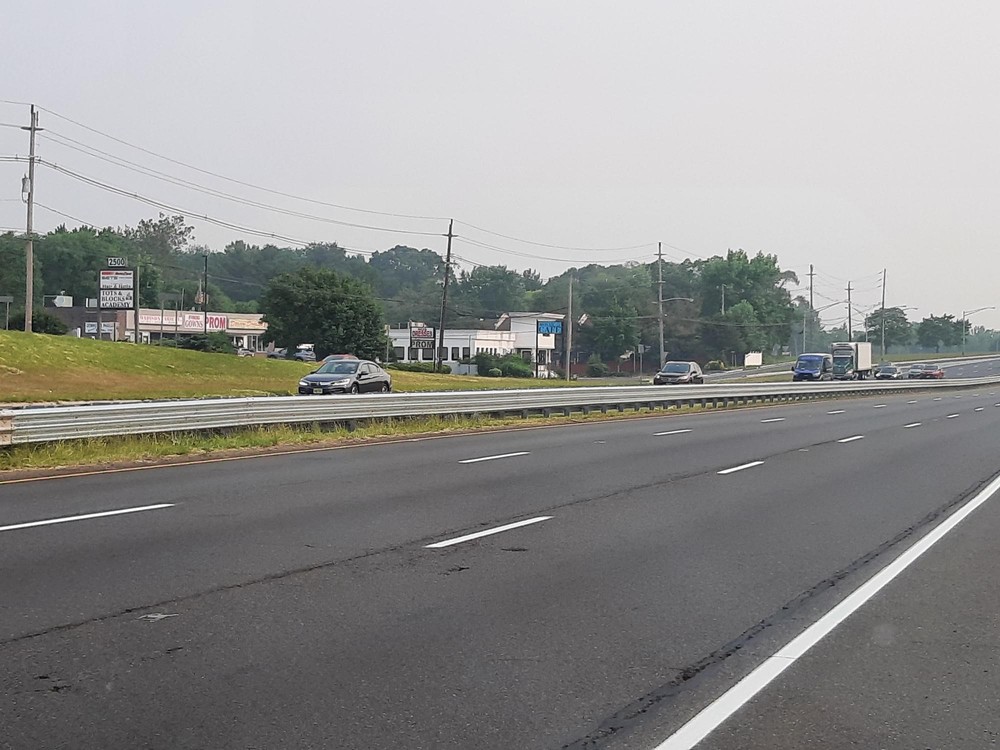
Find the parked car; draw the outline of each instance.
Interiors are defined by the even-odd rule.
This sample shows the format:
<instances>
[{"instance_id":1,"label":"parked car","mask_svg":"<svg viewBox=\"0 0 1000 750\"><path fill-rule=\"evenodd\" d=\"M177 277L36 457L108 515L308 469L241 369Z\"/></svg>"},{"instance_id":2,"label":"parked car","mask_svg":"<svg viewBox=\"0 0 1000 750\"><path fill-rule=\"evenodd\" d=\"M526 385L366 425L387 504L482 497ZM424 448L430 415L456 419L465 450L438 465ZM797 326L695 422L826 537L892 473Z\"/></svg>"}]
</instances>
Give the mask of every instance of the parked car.
<instances>
[{"instance_id":1,"label":"parked car","mask_svg":"<svg viewBox=\"0 0 1000 750\"><path fill-rule=\"evenodd\" d=\"M363 393L376 392L387 393L391 391L391 376L377 364L368 360L347 359L324 362L317 370L299 380L298 393L302 395L322 395L342 393Z\"/></svg>"},{"instance_id":2,"label":"parked car","mask_svg":"<svg viewBox=\"0 0 1000 750\"><path fill-rule=\"evenodd\" d=\"M704 380L702 370L696 362L668 361L654 377L653 381L654 385L671 384L702 384Z\"/></svg>"},{"instance_id":3,"label":"parked car","mask_svg":"<svg viewBox=\"0 0 1000 750\"><path fill-rule=\"evenodd\" d=\"M902 379L906 376L901 368L894 365L882 365L877 371L875 375L875 379Z\"/></svg>"},{"instance_id":4,"label":"parked car","mask_svg":"<svg viewBox=\"0 0 1000 750\"><path fill-rule=\"evenodd\" d=\"M236 352L238 357L252 357L256 354L254 351L248 348L244 347L239 347Z\"/></svg>"},{"instance_id":5,"label":"parked car","mask_svg":"<svg viewBox=\"0 0 1000 750\"><path fill-rule=\"evenodd\" d=\"M285 359L287 354L286 348L277 348L267 352L266 357L270 359Z\"/></svg>"}]
</instances>

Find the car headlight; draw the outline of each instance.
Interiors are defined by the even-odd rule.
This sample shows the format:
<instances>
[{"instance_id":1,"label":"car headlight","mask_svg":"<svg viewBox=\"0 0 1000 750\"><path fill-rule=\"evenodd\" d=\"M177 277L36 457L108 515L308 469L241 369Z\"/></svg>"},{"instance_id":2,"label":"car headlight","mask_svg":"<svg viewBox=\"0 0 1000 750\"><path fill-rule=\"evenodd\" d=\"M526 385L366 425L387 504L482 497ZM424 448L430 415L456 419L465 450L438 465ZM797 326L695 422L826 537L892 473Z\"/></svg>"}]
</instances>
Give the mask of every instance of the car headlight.
<instances>
[{"instance_id":1,"label":"car headlight","mask_svg":"<svg viewBox=\"0 0 1000 750\"><path fill-rule=\"evenodd\" d=\"M336 386L347 386L350 382L350 378L345 378L333 382L329 385Z\"/></svg>"},{"instance_id":2,"label":"car headlight","mask_svg":"<svg viewBox=\"0 0 1000 750\"><path fill-rule=\"evenodd\" d=\"M308 387L311 385L308 381L304 380L300 380L299 385L301 387Z\"/></svg>"}]
</instances>

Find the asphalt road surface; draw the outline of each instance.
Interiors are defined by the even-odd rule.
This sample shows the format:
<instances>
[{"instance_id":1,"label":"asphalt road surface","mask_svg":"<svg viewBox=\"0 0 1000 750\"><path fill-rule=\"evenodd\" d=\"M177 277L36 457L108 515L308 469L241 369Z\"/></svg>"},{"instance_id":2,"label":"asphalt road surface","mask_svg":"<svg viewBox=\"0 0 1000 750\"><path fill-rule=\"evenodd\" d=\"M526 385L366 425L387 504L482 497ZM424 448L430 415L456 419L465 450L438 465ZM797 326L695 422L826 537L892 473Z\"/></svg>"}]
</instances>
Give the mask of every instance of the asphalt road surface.
<instances>
[{"instance_id":1,"label":"asphalt road surface","mask_svg":"<svg viewBox=\"0 0 1000 750\"><path fill-rule=\"evenodd\" d=\"M1000 471L1000 386L939 393L930 392L430 439L0 485L0 748L635 748L680 747L690 721L708 728L699 748L901 747L990 747L1000 729L998 636L1000 499L982 491ZM970 507L975 509L804 652L787 658L789 641L807 635L860 586L891 569ZM732 693L778 654L784 670L753 692ZM962 365L967 375L989 374L995 364ZM736 703L722 716L713 706L724 697Z\"/></svg>"}]
</instances>

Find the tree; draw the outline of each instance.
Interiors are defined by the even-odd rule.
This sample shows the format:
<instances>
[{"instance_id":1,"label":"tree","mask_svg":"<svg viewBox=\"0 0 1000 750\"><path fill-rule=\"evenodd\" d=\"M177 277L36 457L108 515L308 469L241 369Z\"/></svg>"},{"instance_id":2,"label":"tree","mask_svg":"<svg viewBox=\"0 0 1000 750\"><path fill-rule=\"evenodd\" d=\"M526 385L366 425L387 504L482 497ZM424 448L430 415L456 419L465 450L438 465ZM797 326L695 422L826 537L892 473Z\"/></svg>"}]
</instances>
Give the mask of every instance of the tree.
<instances>
[{"instance_id":1,"label":"tree","mask_svg":"<svg viewBox=\"0 0 1000 750\"><path fill-rule=\"evenodd\" d=\"M892 346L905 346L912 342L913 334L913 327L902 309L898 307L885 308L885 343L887 352ZM866 316L865 324L868 340L880 346L882 338L882 310L878 310Z\"/></svg>"},{"instance_id":2,"label":"tree","mask_svg":"<svg viewBox=\"0 0 1000 750\"><path fill-rule=\"evenodd\" d=\"M955 346L961 343L963 322L955 320L954 315L948 315L936 316L932 315L923 319L917 327L917 339L921 346L928 348L934 348L938 354L942 346ZM968 327L968 320L964 324Z\"/></svg>"},{"instance_id":3,"label":"tree","mask_svg":"<svg viewBox=\"0 0 1000 750\"><path fill-rule=\"evenodd\" d=\"M522 309L524 304L525 292L524 278L521 274L502 265L496 266L477 266L470 272L462 271L459 277L455 297L455 301L459 314L468 317L498 317L504 313Z\"/></svg>"},{"instance_id":4,"label":"tree","mask_svg":"<svg viewBox=\"0 0 1000 750\"><path fill-rule=\"evenodd\" d=\"M314 343L319 358L331 353L352 353L360 357L372 359L384 356L386 347L382 311L371 288L362 282L332 270L303 268L294 273L284 274L272 280L260 301L260 308L268 325L268 339L280 346L292 348L303 343Z\"/></svg>"},{"instance_id":5,"label":"tree","mask_svg":"<svg viewBox=\"0 0 1000 750\"><path fill-rule=\"evenodd\" d=\"M69 328L63 321L45 310L36 308L32 314L32 331L39 334L64 335L68 332ZM24 312L12 317L10 321L10 328L13 330L23 329L24 325Z\"/></svg>"}]
</instances>

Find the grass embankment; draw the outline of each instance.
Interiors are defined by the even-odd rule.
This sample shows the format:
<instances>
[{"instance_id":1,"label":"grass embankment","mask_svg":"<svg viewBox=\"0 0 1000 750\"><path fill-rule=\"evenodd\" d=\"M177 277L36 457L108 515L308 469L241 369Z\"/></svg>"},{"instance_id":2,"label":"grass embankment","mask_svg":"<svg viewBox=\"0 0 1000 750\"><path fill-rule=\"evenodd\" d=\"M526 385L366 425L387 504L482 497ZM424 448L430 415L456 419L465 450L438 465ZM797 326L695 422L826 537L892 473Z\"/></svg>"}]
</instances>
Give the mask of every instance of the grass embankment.
<instances>
[{"instance_id":1,"label":"grass embankment","mask_svg":"<svg viewBox=\"0 0 1000 750\"><path fill-rule=\"evenodd\" d=\"M15 332L0 331L0 402L13 403L241 396L286 395L296 392L298 378L316 368L314 364L261 358L239 358L233 355L212 354L161 347ZM546 387L566 385L564 381L540 381L393 371L394 388L398 391L476 390L500 388Z\"/></svg>"}]
</instances>

